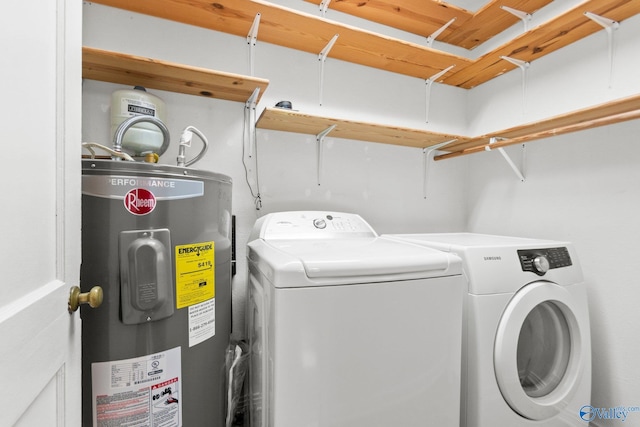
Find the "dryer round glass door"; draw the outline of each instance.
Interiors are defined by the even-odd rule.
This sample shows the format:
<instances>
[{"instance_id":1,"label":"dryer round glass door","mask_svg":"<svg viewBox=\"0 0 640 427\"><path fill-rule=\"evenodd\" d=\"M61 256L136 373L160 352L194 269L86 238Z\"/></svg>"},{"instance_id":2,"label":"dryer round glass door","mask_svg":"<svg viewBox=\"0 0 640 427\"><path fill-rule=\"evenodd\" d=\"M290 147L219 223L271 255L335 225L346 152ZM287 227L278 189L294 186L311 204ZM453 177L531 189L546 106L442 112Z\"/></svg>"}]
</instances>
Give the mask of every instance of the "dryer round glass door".
<instances>
[{"instance_id":1,"label":"dryer round glass door","mask_svg":"<svg viewBox=\"0 0 640 427\"><path fill-rule=\"evenodd\" d=\"M564 377L567 369L571 350L569 326L567 321L560 308L553 302L547 301L537 305L529 312L522 325L519 335L516 354L518 374L521 386L527 395L531 397L539 397L547 395L555 390Z\"/></svg>"},{"instance_id":2,"label":"dryer round glass door","mask_svg":"<svg viewBox=\"0 0 640 427\"><path fill-rule=\"evenodd\" d=\"M514 411L526 418L534 420L544 420L554 416L564 409L579 386L584 368L583 360L587 352L588 337L584 336L575 313L579 312L572 296L565 288L549 282L534 282L524 287L516 293L507 306L502 316L497 330L494 351L494 364L497 382L504 399Z\"/></svg>"}]
</instances>

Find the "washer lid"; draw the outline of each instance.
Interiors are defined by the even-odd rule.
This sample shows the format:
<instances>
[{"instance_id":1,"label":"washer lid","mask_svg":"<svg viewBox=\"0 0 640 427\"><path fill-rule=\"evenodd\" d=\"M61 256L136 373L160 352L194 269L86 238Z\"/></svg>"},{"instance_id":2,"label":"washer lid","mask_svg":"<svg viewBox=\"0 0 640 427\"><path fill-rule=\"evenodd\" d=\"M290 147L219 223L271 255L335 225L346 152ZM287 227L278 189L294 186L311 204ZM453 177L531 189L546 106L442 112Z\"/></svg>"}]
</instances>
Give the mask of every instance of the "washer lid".
<instances>
[{"instance_id":1,"label":"washer lid","mask_svg":"<svg viewBox=\"0 0 640 427\"><path fill-rule=\"evenodd\" d=\"M268 214L256 221L249 240L247 255L251 264L258 268L273 285L279 288L302 287L365 283L458 275L462 275L462 262L457 256L411 243L379 237L370 225L356 214L314 211L294 211Z\"/></svg>"},{"instance_id":2,"label":"washer lid","mask_svg":"<svg viewBox=\"0 0 640 427\"><path fill-rule=\"evenodd\" d=\"M462 271L461 260L453 255L428 248L390 240L385 238L377 237L366 239L314 240L282 240L270 241L258 240L248 243L248 259L278 288L321 286L344 284L354 284L460 275Z\"/></svg>"},{"instance_id":3,"label":"washer lid","mask_svg":"<svg viewBox=\"0 0 640 427\"><path fill-rule=\"evenodd\" d=\"M446 254L404 244L380 238L365 239L318 241L296 241L271 243L276 247L299 258L304 267L307 276L312 278L365 276L409 273L438 270L445 271L449 266L449 258Z\"/></svg>"}]
</instances>

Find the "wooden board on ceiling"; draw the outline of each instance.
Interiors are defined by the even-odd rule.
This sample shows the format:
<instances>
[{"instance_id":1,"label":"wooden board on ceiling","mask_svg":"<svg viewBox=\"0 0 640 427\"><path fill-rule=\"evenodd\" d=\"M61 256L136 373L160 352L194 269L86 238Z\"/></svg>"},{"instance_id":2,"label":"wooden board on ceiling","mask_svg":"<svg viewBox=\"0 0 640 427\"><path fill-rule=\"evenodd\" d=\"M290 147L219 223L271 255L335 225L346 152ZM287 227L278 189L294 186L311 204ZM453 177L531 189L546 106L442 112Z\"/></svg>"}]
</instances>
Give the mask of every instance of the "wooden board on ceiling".
<instances>
[{"instance_id":1,"label":"wooden board on ceiling","mask_svg":"<svg viewBox=\"0 0 640 427\"><path fill-rule=\"evenodd\" d=\"M444 77L443 83L466 88L471 88L490 80L517 67L504 59L500 59L502 55L525 61L531 62L596 32L602 31L603 27L586 17L584 12L591 12L614 20L620 21L640 13L640 0L587 0L569 11L519 36L507 43L475 60L473 64L464 69L454 69Z\"/></svg>"},{"instance_id":2,"label":"wooden board on ceiling","mask_svg":"<svg viewBox=\"0 0 640 427\"><path fill-rule=\"evenodd\" d=\"M242 102L246 102L256 88L260 88L260 97L268 85L268 80L188 66L160 60L114 52L88 47L83 47L83 78L131 86L138 85L150 88L213 98Z\"/></svg>"},{"instance_id":3,"label":"wooden board on ceiling","mask_svg":"<svg viewBox=\"0 0 640 427\"><path fill-rule=\"evenodd\" d=\"M319 54L336 34L340 35L329 53L329 58L339 59L392 72L426 79L452 65L462 69L471 63L470 59L363 30L258 0L218 0L214 2L206 0L193 0L186 2L179 0L94 0L94 2L110 6L246 37L257 13L261 14L258 35L258 40L311 53Z\"/></svg>"},{"instance_id":4,"label":"wooden board on ceiling","mask_svg":"<svg viewBox=\"0 0 640 427\"><path fill-rule=\"evenodd\" d=\"M337 125L326 137L331 137L382 143L419 148L424 148L444 142L456 139L466 139L459 136L421 130L356 121L325 117L302 113L292 110L277 108L266 108L262 113L256 124L257 128L299 133L317 135L333 125Z\"/></svg>"}]
</instances>

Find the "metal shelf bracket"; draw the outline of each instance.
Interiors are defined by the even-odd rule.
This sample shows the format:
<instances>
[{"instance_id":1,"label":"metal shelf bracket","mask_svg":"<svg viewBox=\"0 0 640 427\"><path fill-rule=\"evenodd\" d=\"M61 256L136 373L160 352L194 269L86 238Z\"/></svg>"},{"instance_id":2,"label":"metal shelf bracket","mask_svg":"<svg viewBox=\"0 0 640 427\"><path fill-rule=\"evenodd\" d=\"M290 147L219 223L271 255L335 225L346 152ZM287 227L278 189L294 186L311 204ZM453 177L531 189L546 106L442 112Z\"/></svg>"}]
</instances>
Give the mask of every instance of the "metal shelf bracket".
<instances>
[{"instance_id":1,"label":"metal shelf bracket","mask_svg":"<svg viewBox=\"0 0 640 427\"><path fill-rule=\"evenodd\" d=\"M432 146L428 147L422 149L423 153L423 198L426 199L427 198L428 178L428 165L433 161L436 151L445 146L457 141L457 139L451 139L453 140L443 142Z\"/></svg>"},{"instance_id":2,"label":"metal shelf bracket","mask_svg":"<svg viewBox=\"0 0 640 427\"><path fill-rule=\"evenodd\" d=\"M528 25L532 18L532 15L528 13L519 10L506 6L500 6L500 8L508 12L522 20L522 21L524 25L524 32L528 32Z\"/></svg>"},{"instance_id":3,"label":"metal shelf bracket","mask_svg":"<svg viewBox=\"0 0 640 427\"><path fill-rule=\"evenodd\" d=\"M434 75L428 79L425 80L426 88L426 106L425 119L428 124L429 121L429 112L430 106L431 88L433 83L445 74L450 70L456 66L454 64Z\"/></svg>"},{"instance_id":4,"label":"metal shelf bracket","mask_svg":"<svg viewBox=\"0 0 640 427\"><path fill-rule=\"evenodd\" d=\"M249 145L248 154L249 158L253 157L255 149L255 144L256 134L255 129L256 113L256 109L258 96L260 92L260 88L255 88L252 94L249 99L245 103L245 109L248 110L249 116L249 120L247 121L249 140Z\"/></svg>"},{"instance_id":5,"label":"metal shelf bracket","mask_svg":"<svg viewBox=\"0 0 640 427\"><path fill-rule=\"evenodd\" d=\"M319 10L320 10L323 17L325 16L326 12L328 9L329 5L331 2L331 0L322 0L320 4L319 5Z\"/></svg>"},{"instance_id":6,"label":"metal shelf bracket","mask_svg":"<svg viewBox=\"0 0 640 427\"><path fill-rule=\"evenodd\" d=\"M449 27L456 19L455 17L449 21L437 30L427 37L427 46L431 48L433 45L433 43L441 33Z\"/></svg>"},{"instance_id":7,"label":"metal shelf bracket","mask_svg":"<svg viewBox=\"0 0 640 427\"><path fill-rule=\"evenodd\" d=\"M522 110L523 114L525 113L526 97L526 85L527 75L526 71L530 66L530 62L509 57L505 56L501 56L500 58L509 62L515 65L521 69L522 73Z\"/></svg>"},{"instance_id":8,"label":"metal shelf bracket","mask_svg":"<svg viewBox=\"0 0 640 427\"><path fill-rule=\"evenodd\" d=\"M609 76L608 87L611 88L612 86L613 70L614 46L613 31L618 29L620 25L618 21L603 17L590 12L585 12L585 16L602 26L606 30L608 38L609 67Z\"/></svg>"},{"instance_id":9,"label":"metal shelf bracket","mask_svg":"<svg viewBox=\"0 0 640 427\"><path fill-rule=\"evenodd\" d=\"M317 183L319 187L321 184L322 173L323 147L324 138L338 125L334 124L316 135L317 149Z\"/></svg>"},{"instance_id":10,"label":"metal shelf bracket","mask_svg":"<svg viewBox=\"0 0 640 427\"><path fill-rule=\"evenodd\" d=\"M320 63L319 88L319 105L322 105L323 86L324 76L324 65L327 57L329 53L336 41L340 34L335 34L333 37L318 55L319 65Z\"/></svg>"},{"instance_id":11,"label":"metal shelf bracket","mask_svg":"<svg viewBox=\"0 0 640 427\"><path fill-rule=\"evenodd\" d=\"M257 38L260 21L261 15L260 13L257 13L254 19L253 23L247 36L247 42L249 45L249 52L250 74L252 76L254 76L254 67L255 47L257 42Z\"/></svg>"},{"instance_id":12,"label":"metal shelf bracket","mask_svg":"<svg viewBox=\"0 0 640 427\"><path fill-rule=\"evenodd\" d=\"M497 148L497 150L503 157L508 164L516 175L520 180L521 182L525 182L525 178L523 174L519 168L515 164L511 158L502 147ZM504 138L499 138L491 137L490 140L489 145L485 146L485 151L492 151L491 144L495 143L499 140L504 140ZM522 164L524 167L525 161L525 155L526 149L524 144L522 144Z\"/></svg>"}]
</instances>

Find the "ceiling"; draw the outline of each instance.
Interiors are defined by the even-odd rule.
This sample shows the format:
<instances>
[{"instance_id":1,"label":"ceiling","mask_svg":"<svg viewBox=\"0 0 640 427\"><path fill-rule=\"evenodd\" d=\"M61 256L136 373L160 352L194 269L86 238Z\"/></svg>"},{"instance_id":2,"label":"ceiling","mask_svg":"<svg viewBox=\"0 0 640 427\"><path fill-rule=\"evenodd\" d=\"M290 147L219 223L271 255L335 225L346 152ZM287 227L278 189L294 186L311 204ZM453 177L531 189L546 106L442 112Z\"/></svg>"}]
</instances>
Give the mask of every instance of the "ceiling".
<instances>
[{"instance_id":1,"label":"ceiling","mask_svg":"<svg viewBox=\"0 0 640 427\"><path fill-rule=\"evenodd\" d=\"M474 12L482 8L489 0L451 0L446 2L447 3L458 7L470 11Z\"/></svg>"}]
</instances>

